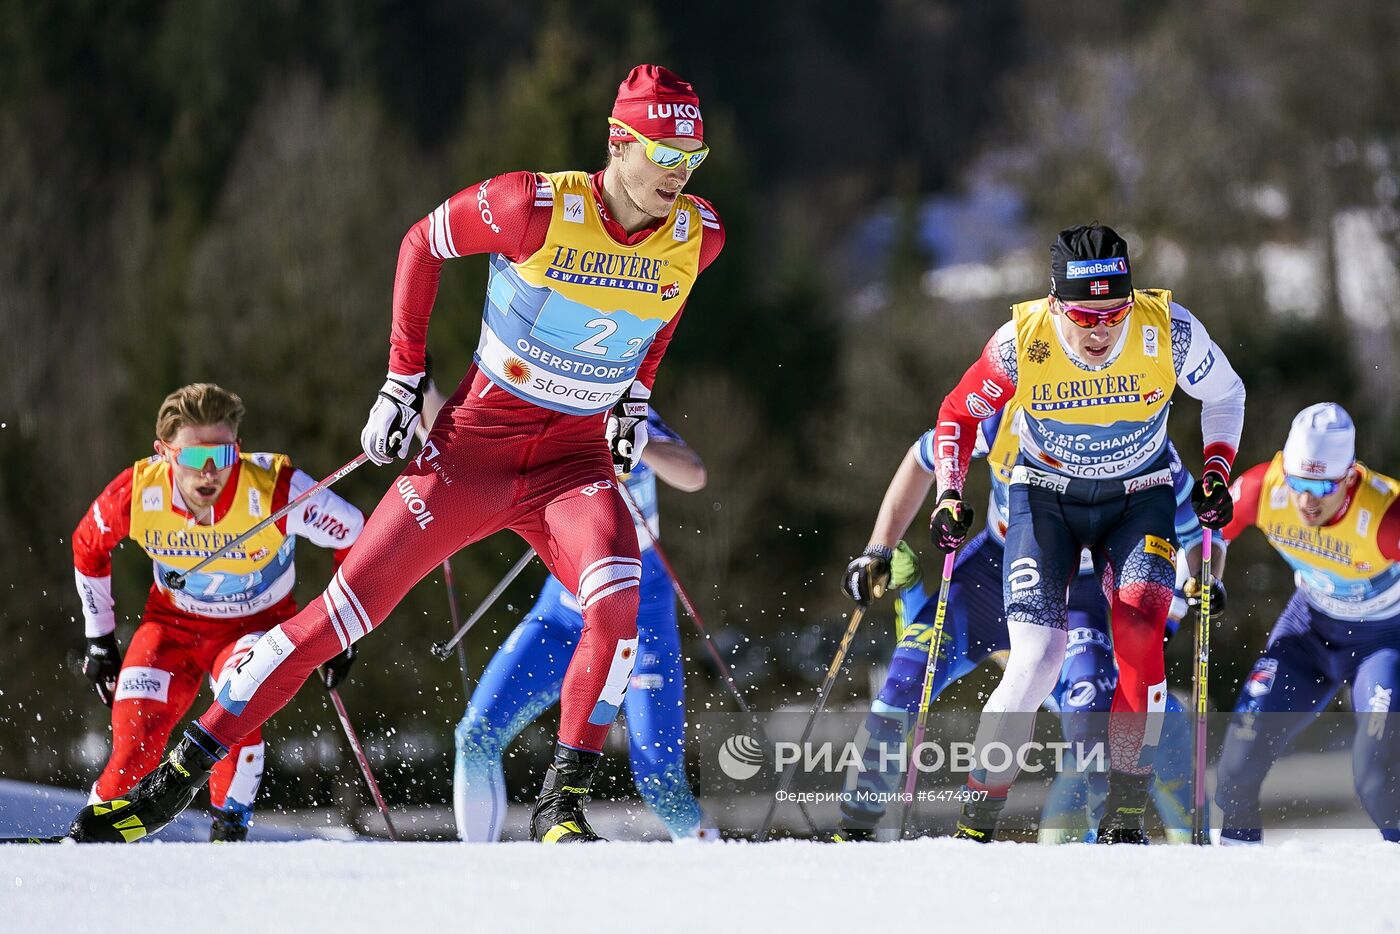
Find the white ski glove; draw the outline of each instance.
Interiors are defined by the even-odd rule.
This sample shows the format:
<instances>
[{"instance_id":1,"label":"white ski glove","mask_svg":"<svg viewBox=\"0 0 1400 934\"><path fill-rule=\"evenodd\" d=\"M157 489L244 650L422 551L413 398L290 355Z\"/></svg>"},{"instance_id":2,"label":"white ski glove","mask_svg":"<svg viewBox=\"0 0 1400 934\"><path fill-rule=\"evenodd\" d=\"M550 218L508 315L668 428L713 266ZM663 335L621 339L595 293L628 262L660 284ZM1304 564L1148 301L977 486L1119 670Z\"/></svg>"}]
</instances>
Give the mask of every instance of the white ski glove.
<instances>
[{"instance_id":1,"label":"white ski glove","mask_svg":"<svg viewBox=\"0 0 1400 934\"><path fill-rule=\"evenodd\" d=\"M634 382L608 415L605 432L605 438L611 451L616 475L620 476L636 468L648 440L648 428L647 423L650 412L649 399L651 392L645 385Z\"/></svg>"},{"instance_id":2,"label":"white ski glove","mask_svg":"<svg viewBox=\"0 0 1400 934\"><path fill-rule=\"evenodd\" d=\"M362 447L369 459L379 465L389 464L394 457L403 458L407 456L409 445L421 417L424 396L421 384L425 374L421 373L409 376L390 372L373 405L361 435Z\"/></svg>"}]
</instances>

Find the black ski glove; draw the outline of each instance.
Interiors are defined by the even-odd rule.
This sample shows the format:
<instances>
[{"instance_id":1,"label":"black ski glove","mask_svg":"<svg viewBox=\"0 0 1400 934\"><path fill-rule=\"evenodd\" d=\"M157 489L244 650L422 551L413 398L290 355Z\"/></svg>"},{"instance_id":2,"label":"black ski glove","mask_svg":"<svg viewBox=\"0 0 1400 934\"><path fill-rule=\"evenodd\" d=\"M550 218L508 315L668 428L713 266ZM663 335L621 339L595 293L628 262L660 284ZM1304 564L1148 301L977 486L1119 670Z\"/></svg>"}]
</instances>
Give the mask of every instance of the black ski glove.
<instances>
[{"instance_id":1,"label":"black ski glove","mask_svg":"<svg viewBox=\"0 0 1400 934\"><path fill-rule=\"evenodd\" d=\"M117 680L121 665L122 652L113 632L102 636L88 639L87 649L81 668L83 675L89 679L102 702L108 707L112 706Z\"/></svg>"},{"instance_id":2,"label":"black ski glove","mask_svg":"<svg viewBox=\"0 0 1400 934\"><path fill-rule=\"evenodd\" d=\"M891 549L885 546L869 545L863 553L848 564L842 582L843 591L860 606L868 606L872 601L881 597L887 588L890 580L890 561L893 554Z\"/></svg>"},{"instance_id":3,"label":"black ski glove","mask_svg":"<svg viewBox=\"0 0 1400 934\"><path fill-rule=\"evenodd\" d=\"M1223 476L1215 471L1205 473L1195 484L1191 497L1192 505L1202 525L1213 530L1219 530L1228 525L1233 517L1233 503L1228 484Z\"/></svg>"},{"instance_id":4,"label":"black ski glove","mask_svg":"<svg viewBox=\"0 0 1400 934\"><path fill-rule=\"evenodd\" d=\"M323 665L321 673L324 685L327 690L334 689L345 681L348 676L348 672L356 657L355 647L352 643L341 653L331 658Z\"/></svg>"},{"instance_id":5,"label":"black ski glove","mask_svg":"<svg viewBox=\"0 0 1400 934\"><path fill-rule=\"evenodd\" d=\"M961 491L949 489L942 494L930 520L930 533L934 546L944 553L953 552L963 544L972 526L976 511L961 499Z\"/></svg>"}]
</instances>

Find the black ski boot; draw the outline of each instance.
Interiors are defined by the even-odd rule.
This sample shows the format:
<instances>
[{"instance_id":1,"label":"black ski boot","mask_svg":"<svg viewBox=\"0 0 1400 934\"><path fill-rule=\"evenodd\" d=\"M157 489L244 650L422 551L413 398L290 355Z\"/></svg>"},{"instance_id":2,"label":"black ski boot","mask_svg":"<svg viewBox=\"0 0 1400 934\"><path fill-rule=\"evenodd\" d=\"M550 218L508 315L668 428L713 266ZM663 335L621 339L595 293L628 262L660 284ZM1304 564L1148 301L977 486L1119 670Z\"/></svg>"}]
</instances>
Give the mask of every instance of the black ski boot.
<instances>
[{"instance_id":1,"label":"black ski boot","mask_svg":"<svg viewBox=\"0 0 1400 934\"><path fill-rule=\"evenodd\" d=\"M87 806L77 816L70 827L69 836L80 842L130 843L157 832L174 820L191 802L198 791L209 779L212 769L224 752L216 742L196 726L192 726L159 767L147 775L128 793L120 798ZM219 754L211 753L208 749L219 749Z\"/></svg>"},{"instance_id":2,"label":"black ski boot","mask_svg":"<svg viewBox=\"0 0 1400 934\"><path fill-rule=\"evenodd\" d=\"M546 776L531 817L531 840L545 843L583 843L603 841L602 837L595 833L587 821L583 808L588 798L591 782L601 758L601 753L585 752L558 745L553 763Z\"/></svg>"},{"instance_id":3,"label":"black ski boot","mask_svg":"<svg viewBox=\"0 0 1400 934\"><path fill-rule=\"evenodd\" d=\"M1110 773L1110 781L1104 816L1097 835L1097 844L1127 844L1146 845L1150 842L1144 826L1146 806L1153 777L1149 775L1136 775L1115 771Z\"/></svg>"},{"instance_id":4,"label":"black ski boot","mask_svg":"<svg viewBox=\"0 0 1400 934\"><path fill-rule=\"evenodd\" d=\"M247 840L252 814L252 808L228 800L224 809L215 809L209 837L211 842L242 842Z\"/></svg>"},{"instance_id":5,"label":"black ski boot","mask_svg":"<svg viewBox=\"0 0 1400 934\"><path fill-rule=\"evenodd\" d=\"M953 838L970 840L980 843L990 843L996 839L1000 816L1007 799L1003 797L997 798L989 796L980 800L969 799L964 802L955 833Z\"/></svg>"}]
</instances>

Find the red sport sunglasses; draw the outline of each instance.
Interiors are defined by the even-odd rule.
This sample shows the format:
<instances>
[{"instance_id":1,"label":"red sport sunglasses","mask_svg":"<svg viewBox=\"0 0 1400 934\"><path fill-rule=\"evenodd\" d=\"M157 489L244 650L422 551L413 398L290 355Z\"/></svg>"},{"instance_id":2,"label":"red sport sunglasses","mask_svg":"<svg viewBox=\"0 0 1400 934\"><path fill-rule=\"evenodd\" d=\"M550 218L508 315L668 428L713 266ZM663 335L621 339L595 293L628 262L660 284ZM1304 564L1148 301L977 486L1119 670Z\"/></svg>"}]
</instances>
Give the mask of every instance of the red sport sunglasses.
<instances>
[{"instance_id":1,"label":"red sport sunglasses","mask_svg":"<svg viewBox=\"0 0 1400 934\"><path fill-rule=\"evenodd\" d=\"M1062 311L1071 322L1080 328L1091 329L1101 324L1106 327L1113 327L1121 323L1132 310L1135 301L1131 297L1121 304L1103 309L1091 308L1072 304L1059 300Z\"/></svg>"}]
</instances>

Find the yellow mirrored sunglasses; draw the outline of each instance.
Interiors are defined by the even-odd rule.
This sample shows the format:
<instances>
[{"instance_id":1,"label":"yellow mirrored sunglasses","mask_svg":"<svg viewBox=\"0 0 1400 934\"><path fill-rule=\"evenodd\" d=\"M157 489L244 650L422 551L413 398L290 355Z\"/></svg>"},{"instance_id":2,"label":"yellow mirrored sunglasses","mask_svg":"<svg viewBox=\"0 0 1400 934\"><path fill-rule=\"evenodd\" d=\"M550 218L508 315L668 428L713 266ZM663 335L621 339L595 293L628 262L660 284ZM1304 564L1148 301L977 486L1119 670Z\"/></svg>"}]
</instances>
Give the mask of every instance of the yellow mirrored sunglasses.
<instances>
[{"instance_id":1,"label":"yellow mirrored sunglasses","mask_svg":"<svg viewBox=\"0 0 1400 934\"><path fill-rule=\"evenodd\" d=\"M609 124L618 126L634 137L644 145L647 157L655 164L663 168L670 169L679 168L683 163L690 171L696 169L706 158L710 151L708 145L694 151L687 151L650 139L620 120L610 117Z\"/></svg>"}]
</instances>

